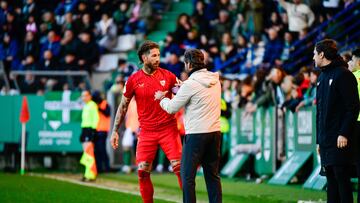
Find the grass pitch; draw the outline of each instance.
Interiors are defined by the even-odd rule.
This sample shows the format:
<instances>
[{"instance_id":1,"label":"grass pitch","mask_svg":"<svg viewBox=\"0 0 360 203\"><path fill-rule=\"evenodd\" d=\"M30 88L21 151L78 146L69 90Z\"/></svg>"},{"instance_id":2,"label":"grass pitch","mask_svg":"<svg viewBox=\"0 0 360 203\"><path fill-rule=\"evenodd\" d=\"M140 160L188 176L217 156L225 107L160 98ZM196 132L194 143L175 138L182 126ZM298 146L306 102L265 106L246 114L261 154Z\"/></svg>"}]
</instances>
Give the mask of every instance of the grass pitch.
<instances>
[{"instance_id":1,"label":"grass pitch","mask_svg":"<svg viewBox=\"0 0 360 203\"><path fill-rule=\"evenodd\" d=\"M46 178L30 176L27 175L22 177L20 175L0 173L0 202L64 202L68 203L73 202L106 202L133 203L142 202L140 196L136 195L81 185ZM222 179L223 195L223 203L255 203L296 202L299 200L325 201L326 197L325 191L317 191L304 189L297 185L285 186L279 186L264 184L259 184L249 183L232 179ZM152 179L154 184L155 196L173 200L177 202L181 202L182 194L178 187L176 176L172 174L152 174ZM128 175L122 174L106 174L100 175L98 179L94 184L99 185L106 183L116 188L116 185L126 185L126 188L131 188L132 192L138 193L137 174ZM196 179L196 184L197 198L199 202L208 202L205 183L203 177L199 176ZM76 175L60 174L60 176L69 177L77 181L81 175ZM156 203L172 202L170 201L156 199Z\"/></svg>"}]
</instances>

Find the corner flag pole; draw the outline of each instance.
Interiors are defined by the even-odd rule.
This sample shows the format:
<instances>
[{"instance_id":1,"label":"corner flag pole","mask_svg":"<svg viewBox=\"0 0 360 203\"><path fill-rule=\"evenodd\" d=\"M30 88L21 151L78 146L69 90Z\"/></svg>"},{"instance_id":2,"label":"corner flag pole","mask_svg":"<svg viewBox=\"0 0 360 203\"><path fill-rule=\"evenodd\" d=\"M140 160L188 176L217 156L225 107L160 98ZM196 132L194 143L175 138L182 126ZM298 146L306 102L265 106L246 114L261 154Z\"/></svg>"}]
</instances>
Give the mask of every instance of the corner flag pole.
<instances>
[{"instance_id":1,"label":"corner flag pole","mask_svg":"<svg viewBox=\"0 0 360 203\"><path fill-rule=\"evenodd\" d=\"M24 123L22 123L22 130L21 147L21 167L20 174L23 175L25 174L25 143L26 135L25 137L26 131L26 124Z\"/></svg>"},{"instance_id":2,"label":"corner flag pole","mask_svg":"<svg viewBox=\"0 0 360 203\"><path fill-rule=\"evenodd\" d=\"M28 97L24 96L22 101L22 105L20 115L20 122L22 123L22 127L21 146L21 165L20 174L23 175L25 174L25 152L26 134L26 123L29 121L30 117L28 105L27 98Z\"/></svg>"}]
</instances>

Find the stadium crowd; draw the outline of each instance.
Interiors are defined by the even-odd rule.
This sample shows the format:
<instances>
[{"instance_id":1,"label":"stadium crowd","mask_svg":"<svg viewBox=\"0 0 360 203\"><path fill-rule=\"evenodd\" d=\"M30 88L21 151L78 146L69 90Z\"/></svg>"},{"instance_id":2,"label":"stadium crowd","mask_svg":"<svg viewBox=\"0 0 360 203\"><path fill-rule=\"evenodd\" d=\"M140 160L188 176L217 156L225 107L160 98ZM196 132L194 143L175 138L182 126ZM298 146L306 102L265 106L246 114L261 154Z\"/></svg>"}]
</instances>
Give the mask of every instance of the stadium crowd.
<instances>
[{"instance_id":1,"label":"stadium crowd","mask_svg":"<svg viewBox=\"0 0 360 203\"><path fill-rule=\"evenodd\" d=\"M4 64L6 75L12 70L42 70L46 71L59 70L85 70L91 75L95 66L99 61L100 56L112 50L116 44L117 36L124 34L139 34L141 41L154 28L157 21L161 19L162 13L170 9L172 1L162 0L111 1L107 0L59 0L50 2L42 0L20 0L16 1L0 0L0 59ZM180 58L186 48L198 48L206 51L209 67L221 67L222 74L229 74L254 75L257 70L261 69L267 71L274 67L280 67L291 58L291 53L298 48L292 45L299 39L304 39L309 31L315 26L330 18L339 11L352 4L355 0L337 0L324 2L313 0L287 2L283 1L259 0L252 1L244 0L226 0L216 1L192 0L194 11L191 15L183 13L178 17L176 29L165 38L162 53L163 67L170 70L180 77L183 70L183 65ZM22 93L35 93L46 88L60 90L70 88L66 81L58 78L35 77L30 74L21 79L20 85L23 89ZM243 56L225 66L223 64L240 52ZM85 86L80 79L75 79L75 87L82 90ZM299 67L284 70L291 74L298 72ZM312 48L304 51L303 55L312 53Z\"/></svg>"}]
</instances>

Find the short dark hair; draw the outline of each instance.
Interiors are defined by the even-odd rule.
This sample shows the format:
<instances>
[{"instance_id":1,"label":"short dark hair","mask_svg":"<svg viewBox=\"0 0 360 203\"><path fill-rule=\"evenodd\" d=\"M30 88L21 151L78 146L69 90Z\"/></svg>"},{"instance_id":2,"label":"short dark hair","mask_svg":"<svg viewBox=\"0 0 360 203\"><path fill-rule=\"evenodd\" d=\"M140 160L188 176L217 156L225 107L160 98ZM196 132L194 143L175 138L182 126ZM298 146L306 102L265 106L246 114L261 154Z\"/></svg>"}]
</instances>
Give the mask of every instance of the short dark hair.
<instances>
[{"instance_id":1,"label":"short dark hair","mask_svg":"<svg viewBox=\"0 0 360 203\"><path fill-rule=\"evenodd\" d=\"M315 50L319 53L323 52L324 53L324 57L329 60L333 60L337 58L338 58L338 50L336 41L331 39L327 39L320 41L316 43L315 48Z\"/></svg>"},{"instance_id":2,"label":"short dark hair","mask_svg":"<svg viewBox=\"0 0 360 203\"><path fill-rule=\"evenodd\" d=\"M360 48L355 49L352 53L352 55L356 57L356 58L360 58Z\"/></svg>"},{"instance_id":3,"label":"short dark hair","mask_svg":"<svg viewBox=\"0 0 360 203\"><path fill-rule=\"evenodd\" d=\"M204 57L204 55L201 50L197 49L189 49L185 51L184 56L184 62L189 63L193 66L193 69L200 69L205 68Z\"/></svg>"},{"instance_id":4,"label":"short dark hair","mask_svg":"<svg viewBox=\"0 0 360 203\"><path fill-rule=\"evenodd\" d=\"M144 54L149 54L151 49L155 49L153 48L159 49L159 45L156 43L152 41L150 41L148 40L142 43L137 52L138 56L139 59L141 63L143 63L142 56Z\"/></svg>"}]
</instances>

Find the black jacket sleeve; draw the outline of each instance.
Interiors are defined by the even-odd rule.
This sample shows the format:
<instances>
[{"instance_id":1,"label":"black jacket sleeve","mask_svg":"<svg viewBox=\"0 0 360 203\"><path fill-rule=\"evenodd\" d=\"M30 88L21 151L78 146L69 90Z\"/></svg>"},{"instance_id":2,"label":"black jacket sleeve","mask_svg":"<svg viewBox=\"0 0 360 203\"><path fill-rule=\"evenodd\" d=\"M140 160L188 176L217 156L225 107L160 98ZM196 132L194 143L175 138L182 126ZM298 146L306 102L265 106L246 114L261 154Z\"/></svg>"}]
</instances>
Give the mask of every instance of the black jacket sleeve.
<instances>
[{"instance_id":1,"label":"black jacket sleeve","mask_svg":"<svg viewBox=\"0 0 360 203\"><path fill-rule=\"evenodd\" d=\"M339 77L337 81L340 94L343 102L345 112L344 115L343 120L340 127L340 135L344 136L348 138L351 134L351 129L353 129L355 125L359 112L360 107L359 98L357 87L357 82L355 76L349 71L344 71Z\"/></svg>"}]
</instances>

